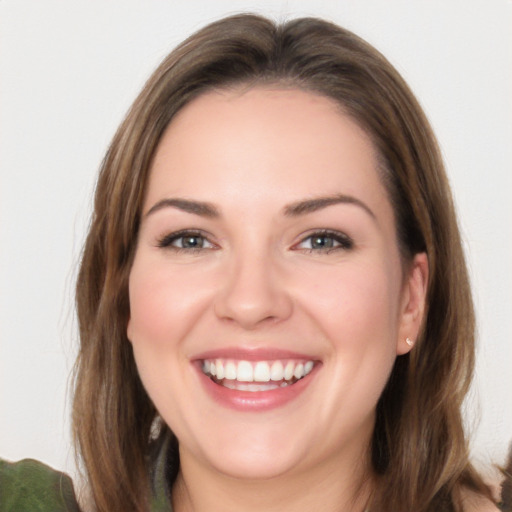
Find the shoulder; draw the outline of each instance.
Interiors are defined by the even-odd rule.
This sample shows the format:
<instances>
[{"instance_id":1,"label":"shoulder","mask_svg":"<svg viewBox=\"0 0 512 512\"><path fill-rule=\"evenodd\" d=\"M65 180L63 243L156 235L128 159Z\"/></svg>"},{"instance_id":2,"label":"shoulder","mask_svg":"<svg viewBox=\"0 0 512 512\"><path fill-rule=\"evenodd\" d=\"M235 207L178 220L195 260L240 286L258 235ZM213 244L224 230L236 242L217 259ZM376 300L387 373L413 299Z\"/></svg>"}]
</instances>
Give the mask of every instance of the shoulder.
<instances>
[{"instance_id":1,"label":"shoulder","mask_svg":"<svg viewBox=\"0 0 512 512\"><path fill-rule=\"evenodd\" d=\"M5 512L13 512L23 510L29 511L36 510L43 512L58 512L62 511L73 512L80 512L76 499L71 479L65 474L57 471L42 463L32 459L27 459L17 462L8 462L0 459L0 486L2 491L0 495L0 511Z\"/></svg>"}]
</instances>

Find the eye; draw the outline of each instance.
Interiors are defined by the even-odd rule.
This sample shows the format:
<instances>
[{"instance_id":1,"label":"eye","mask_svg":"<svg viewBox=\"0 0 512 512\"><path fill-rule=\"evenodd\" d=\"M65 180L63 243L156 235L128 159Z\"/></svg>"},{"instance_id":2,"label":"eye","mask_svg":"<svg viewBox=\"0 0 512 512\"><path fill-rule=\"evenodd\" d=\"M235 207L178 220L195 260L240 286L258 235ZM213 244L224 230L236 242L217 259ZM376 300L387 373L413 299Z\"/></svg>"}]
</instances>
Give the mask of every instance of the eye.
<instances>
[{"instance_id":1,"label":"eye","mask_svg":"<svg viewBox=\"0 0 512 512\"><path fill-rule=\"evenodd\" d=\"M322 252L327 253L338 250L349 250L353 248L354 244L351 238L343 233L334 231L322 230L323 231L316 232L308 236L293 247L294 249L305 250L309 252Z\"/></svg>"},{"instance_id":2,"label":"eye","mask_svg":"<svg viewBox=\"0 0 512 512\"><path fill-rule=\"evenodd\" d=\"M158 247L171 249L179 251L193 251L214 249L215 245L211 242L208 239L203 233L198 231L182 230L182 231L171 233L165 236L158 241Z\"/></svg>"}]
</instances>

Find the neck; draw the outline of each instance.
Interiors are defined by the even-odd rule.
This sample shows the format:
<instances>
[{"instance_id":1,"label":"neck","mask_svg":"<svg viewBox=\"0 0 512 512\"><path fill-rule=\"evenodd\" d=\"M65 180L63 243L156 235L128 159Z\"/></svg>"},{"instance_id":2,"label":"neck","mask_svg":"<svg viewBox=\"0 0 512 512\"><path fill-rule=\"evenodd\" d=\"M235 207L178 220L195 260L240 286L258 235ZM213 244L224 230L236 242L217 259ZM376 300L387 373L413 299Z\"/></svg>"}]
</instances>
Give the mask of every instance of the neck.
<instances>
[{"instance_id":1,"label":"neck","mask_svg":"<svg viewBox=\"0 0 512 512\"><path fill-rule=\"evenodd\" d=\"M267 512L303 512L320 509L324 512L337 512L342 511L363 512L369 499L373 485L368 469L367 457L358 457L344 462L337 457L334 465L328 462L312 470L291 473L267 479L248 480L232 477L203 466L194 458L180 450L180 470L173 489L173 511L180 512L256 512L263 510Z\"/></svg>"}]
</instances>

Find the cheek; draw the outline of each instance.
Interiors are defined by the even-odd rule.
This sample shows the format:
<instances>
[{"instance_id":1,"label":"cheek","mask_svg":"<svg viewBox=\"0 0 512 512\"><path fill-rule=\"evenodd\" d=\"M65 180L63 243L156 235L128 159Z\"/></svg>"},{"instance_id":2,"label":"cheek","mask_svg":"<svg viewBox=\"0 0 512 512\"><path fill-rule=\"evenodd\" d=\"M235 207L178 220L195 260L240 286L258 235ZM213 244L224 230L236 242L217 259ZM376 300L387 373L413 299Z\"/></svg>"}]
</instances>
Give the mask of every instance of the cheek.
<instances>
[{"instance_id":1,"label":"cheek","mask_svg":"<svg viewBox=\"0 0 512 512\"><path fill-rule=\"evenodd\" d=\"M310 293L301 295L303 307L316 326L320 329L327 344L326 351L329 355L324 363L329 366L331 378L326 393L332 400L326 399L324 413L330 422L341 421L344 414L351 410L354 418L367 414L373 409L388 379L396 357L396 345L398 333L398 315L399 289L395 268L384 264L378 264L362 262L355 265L347 265L334 271L326 271L324 276L317 275L316 284L310 283ZM342 402L344 407L337 407Z\"/></svg>"},{"instance_id":2,"label":"cheek","mask_svg":"<svg viewBox=\"0 0 512 512\"><path fill-rule=\"evenodd\" d=\"M190 377L182 370L188 366L185 351L185 340L204 310L205 298L208 292L204 279L195 272L180 271L175 268L170 269L166 261L157 261L144 253L136 257L130 274L129 285L130 315L127 331L128 337L132 345L135 360L140 377L146 390L162 416L166 418L174 418L176 412L183 407L179 393L169 393L169 389L179 389L187 385L186 379Z\"/></svg>"},{"instance_id":3,"label":"cheek","mask_svg":"<svg viewBox=\"0 0 512 512\"><path fill-rule=\"evenodd\" d=\"M322 272L317 273L309 283L305 281L300 301L323 328L331 341L349 349L353 346L363 349L365 345L377 342L396 341L399 295L395 270L381 263L377 265L363 262L359 264L347 265L335 270L327 268Z\"/></svg>"},{"instance_id":4,"label":"cheek","mask_svg":"<svg viewBox=\"0 0 512 512\"><path fill-rule=\"evenodd\" d=\"M185 269L171 269L165 263L157 262L140 262L136 260L131 271L129 285L130 313L130 319L128 327L128 336L134 345L151 345L155 350L178 344L183 338L201 314L210 292L210 288L204 278L205 273L189 272Z\"/></svg>"},{"instance_id":5,"label":"cheek","mask_svg":"<svg viewBox=\"0 0 512 512\"><path fill-rule=\"evenodd\" d=\"M152 400L158 402L155 391L162 387L162 378L165 378L165 373L171 373L173 362L168 360L165 354L173 344L169 334L173 332L172 325L176 323L169 311L168 302L165 298L163 283L156 276L154 272L150 272L138 264L137 259L132 269L129 282L130 317L127 329L128 338L132 344L135 359L139 374Z\"/></svg>"}]
</instances>

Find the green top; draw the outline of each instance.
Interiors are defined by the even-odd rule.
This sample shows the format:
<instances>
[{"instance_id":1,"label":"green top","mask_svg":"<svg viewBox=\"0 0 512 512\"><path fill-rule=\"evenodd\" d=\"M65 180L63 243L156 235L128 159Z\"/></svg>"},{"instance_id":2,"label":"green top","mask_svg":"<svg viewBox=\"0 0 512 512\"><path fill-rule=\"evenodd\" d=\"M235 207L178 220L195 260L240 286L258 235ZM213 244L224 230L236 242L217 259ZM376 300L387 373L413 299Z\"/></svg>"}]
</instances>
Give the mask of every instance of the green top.
<instances>
[{"instance_id":1,"label":"green top","mask_svg":"<svg viewBox=\"0 0 512 512\"><path fill-rule=\"evenodd\" d=\"M69 476L33 459L26 459L13 463L0 459L0 512L80 512L74 491L72 481ZM154 492L151 504L151 512L172 512L172 506L168 494L165 475L165 451L162 449L156 461L153 483Z\"/></svg>"},{"instance_id":2,"label":"green top","mask_svg":"<svg viewBox=\"0 0 512 512\"><path fill-rule=\"evenodd\" d=\"M12 463L0 460L0 511L5 512L79 512L78 506L70 477L49 467L42 463L32 459L25 459L16 463Z\"/></svg>"}]
</instances>

